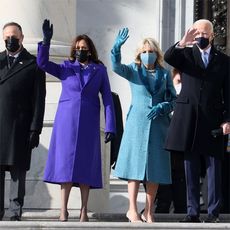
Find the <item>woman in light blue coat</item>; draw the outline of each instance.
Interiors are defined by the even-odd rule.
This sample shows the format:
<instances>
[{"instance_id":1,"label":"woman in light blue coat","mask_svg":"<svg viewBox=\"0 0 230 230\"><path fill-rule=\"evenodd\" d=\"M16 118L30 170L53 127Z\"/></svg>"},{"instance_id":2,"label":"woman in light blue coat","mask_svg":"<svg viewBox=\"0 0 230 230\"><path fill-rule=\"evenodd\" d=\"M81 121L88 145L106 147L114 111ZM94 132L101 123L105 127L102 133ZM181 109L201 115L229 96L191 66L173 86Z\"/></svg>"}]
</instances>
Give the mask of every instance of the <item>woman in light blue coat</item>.
<instances>
[{"instance_id":1,"label":"woman in light blue coat","mask_svg":"<svg viewBox=\"0 0 230 230\"><path fill-rule=\"evenodd\" d=\"M173 109L173 104L176 98L176 94L171 77L170 72L163 67L163 55L157 43L154 39L150 38L143 39L138 47L134 63L127 65L121 64L121 57L120 48L128 38L128 27L120 30L111 52L112 56L112 67L114 72L128 80L130 84L132 98L130 107L127 116L125 128L114 173L115 176L121 179L128 180L129 208L126 215L130 222L144 221L149 223L154 222L153 213L153 205L156 193L158 188L158 184L171 184L170 153L163 149L167 129L170 121L169 116ZM146 199L145 210L141 216L138 214L136 201L139 187L141 180L146 184Z\"/></svg>"}]
</instances>

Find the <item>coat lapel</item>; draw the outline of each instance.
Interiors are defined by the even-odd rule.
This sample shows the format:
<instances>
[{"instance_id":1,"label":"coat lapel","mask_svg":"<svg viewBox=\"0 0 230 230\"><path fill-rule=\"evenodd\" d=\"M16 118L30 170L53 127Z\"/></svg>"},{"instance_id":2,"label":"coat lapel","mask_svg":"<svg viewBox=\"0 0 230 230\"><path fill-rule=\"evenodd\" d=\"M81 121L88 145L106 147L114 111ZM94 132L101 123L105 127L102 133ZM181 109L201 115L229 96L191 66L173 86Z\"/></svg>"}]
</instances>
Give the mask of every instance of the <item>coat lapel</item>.
<instances>
[{"instance_id":1,"label":"coat lapel","mask_svg":"<svg viewBox=\"0 0 230 230\"><path fill-rule=\"evenodd\" d=\"M218 60L218 58L216 58L218 55L218 53L214 47L212 47L210 52L209 63L207 67L207 69L210 65L211 66L215 65L216 60Z\"/></svg>"},{"instance_id":2,"label":"coat lapel","mask_svg":"<svg viewBox=\"0 0 230 230\"><path fill-rule=\"evenodd\" d=\"M195 62L195 64L199 66L203 69L205 69L205 66L203 62L199 48L198 49L197 45L194 45L193 48L193 55Z\"/></svg>"},{"instance_id":3,"label":"coat lapel","mask_svg":"<svg viewBox=\"0 0 230 230\"><path fill-rule=\"evenodd\" d=\"M96 74L98 70L98 68L97 64L91 63L91 65L90 63L88 67L89 69L89 75L86 81L84 86L83 87L83 88L87 86L92 79Z\"/></svg>"},{"instance_id":4,"label":"coat lapel","mask_svg":"<svg viewBox=\"0 0 230 230\"><path fill-rule=\"evenodd\" d=\"M8 70L8 65L6 51L5 51L1 53L0 56L0 80L3 79L6 74L7 74Z\"/></svg>"},{"instance_id":5,"label":"coat lapel","mask_svg":"<svg viewBox=\"0 0 230 230\"><path fill-rule=\"evenodd\" d=\"M193 55L195 62L195 64L199 66L203 69L205 69L205 66L203 62L199 48L195 45L193 47ZM209 66L212 66L216 59L216 56L218 56L218 54L213 46L212 46L210 51L209 58L209 62L207 68L209 68Z\"/></svg>"},{"instance_id":6,"label":"coat lapel","mask_svg":"<svg viewBox=\"0 0 230 230\"><path fill-rule=\"evenodd\" d=\"M98 68L97 64L93 63L90 63L88 66L89 69L88 70L89 75L88 76L84 85L82 85L82 80L81 78L83 77L82 74L81 66L80 66L79 62L75 61L77 62L75 62L71 64L70 64L75 74L76 75L79 82L79 84L81 88L81 90L85 88L94 77L96 74L99 68Z\"/></svg>"},{"instance_id":7,"label":"coat lapel","mask_svg":"<svg viewBox=\"0 0 230 230\"><path fill-rule=\"evenodd\" d=\"M3 71L1 71L1 78L0 83L1 83L14 76L15 76L15 74L29 65L33 63L34 63L35 60L33 59L27 59L25 58L26 52L27 51L23 50L22 51L18 57L9 69L8 69L6 53L5 51L5 66Z\"/></svg>"},{"instance_id":8,"label":"coat lapel","mask_svg":"<svg viewBox=\"0 0 230 230\"><path fill-rule=\"evenodd\" d=\"M69 63L68 66L69 66L73 69L74 73L76 76L76 78L79 83L80 88L82 91L82 87L83 88L80 74L81 74L80 66L79 62L75 62L73 63Z\"/></svg>"},{"instance_id":9,"label":"coat lapel","mask_svg":"<svg viewBox=\"0 0 230 230\"><path fill-rule=\"evenodd\" d=\"M140 79L143 84L147 90L151 95L155 95L158 92L162 85L162 83L163 77L162 79L163 74L160 68L158 67L160 66L156 66L155 79L155 85L154 90L151 90L149 84L147 77L147 74L146 69L143 64L140 69L139 67L138 70L138 71Z\"/></svg>"},{"instance_id":10,"label":"coat lapel","mask_svg":"<svg viewBox=\"0 0 230 230\"><path fill-rule=\"evenodd\" d=\"M150 90L147 77L147 73L145 68L143 64L142 63L141 67L138 67L138 73L140 80L145 87L147 91L151 94L151 90Z\"/></svg>"}]
</instances>

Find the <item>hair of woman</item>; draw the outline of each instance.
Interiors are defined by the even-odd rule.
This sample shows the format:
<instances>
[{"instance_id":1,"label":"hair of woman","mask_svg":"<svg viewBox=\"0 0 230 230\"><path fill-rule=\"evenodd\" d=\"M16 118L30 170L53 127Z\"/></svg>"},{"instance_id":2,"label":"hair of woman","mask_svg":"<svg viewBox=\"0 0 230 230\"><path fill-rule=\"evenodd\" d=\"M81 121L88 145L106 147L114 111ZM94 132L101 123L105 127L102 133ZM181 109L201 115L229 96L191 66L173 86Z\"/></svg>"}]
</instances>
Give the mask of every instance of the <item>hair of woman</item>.
<instances>
[{"instance_id":1,"label":"hair of woman","mask_svg":"<svg viewBox=\"0 0 230 230\"><path fill-rule=\"evenodd\" d=\"M76 58L75 56L76 50L76 43L80 41L80 40L84 40L89 48L90 55L88 60L98 64L100 63L103 64L102 61L99 60L98 57L97 51L93 42L86 34L81 34L83 35L78 35L73 41L71 47L70 53L70 57L69 58L71 62L75 62Z\"/></svg>"},{"instance_id":2,"label":"hair of woman","mask_svg":"<svg viewBox=\"0 0 230 230\"><path fill-rule=\"evenodd\" d=\"M148 43L150 45L151 49L155 51L157 55L156 65L157 63L160 67L164 68L164 64L163 53L159 47L159 45L157 41L155 39L151 38L144 38L143 40L139 42L136 52L135 57L135 63L139 65L141 64L140 54L143 52L143 48L146 43Z\"/></svg>"}]
</instances>

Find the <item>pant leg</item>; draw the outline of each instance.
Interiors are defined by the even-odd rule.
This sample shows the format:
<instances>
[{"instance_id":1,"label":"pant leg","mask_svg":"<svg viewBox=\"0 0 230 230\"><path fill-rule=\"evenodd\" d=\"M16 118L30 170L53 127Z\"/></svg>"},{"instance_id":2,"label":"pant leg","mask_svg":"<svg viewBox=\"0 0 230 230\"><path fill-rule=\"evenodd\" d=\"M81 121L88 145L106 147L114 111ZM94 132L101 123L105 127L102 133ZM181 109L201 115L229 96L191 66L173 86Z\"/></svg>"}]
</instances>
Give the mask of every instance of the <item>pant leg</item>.
<instances>
[{"instance_id":1,"label":"pant leg","mask_svg":"<svg viewBox=\"0 0 230 230\"><path fill-rule=\"evenodd\" d=\"M207 156L206 159L205 157L207 170L208 182L208 214L210 215L219 216L222 195L221 194L221 160L219 159L215 159L215 158L211 156Z\"/></svg>"},{"instance_id":2,"label":"pant leg","mask_svg":"<svg viewBox=\"0 0 230 230\"><path fill-rule=\"evenodd\" d=\"M172 200L172 186L170 183L169 185L161 184L158 189L156 197L156 203L155 213L168 213L170 212L170 208Z\"/></svg>"},{"instance_id":3,"label":"pant leg","mask_svg":"<svg viewBox=\"0 0 230 230\"><path fill-rule=\"evenodd\" d=\"M1 165L0 168L0 221L3 218L4 214L4 202L5 186L5 171L2 167Z\"/></svg>"},{"instance_id":4,"label":"pant leg","mask_svg":"<svg viewBox=\"0 0 230 230\"><path fill-rule=\"evenodd\" d=\"M185 177L184 158L184 154L185 153L172 151L171 154L172 175L172 197L174 208L174 213L186 213L186 204L187 206L186 199L186 182Z\"/></svg>"},{"instance_id":5,"label":"pant leg","mask_svg":"<svg viewBox=\"0 0 230 230\"><path fill-rule=\"evenodd\" d=\"M10 171L11 176L10 187L10 203L9 208L10 216L16 216L14 215L21 216L22 212L22 207L24 203L25 189L25 185L26 171L13 167L12 167Z\"/></svg>"},{"instance_id":6,"label":"pant leg","mask_svg":"<svg viewBox=\"0 0 230 230\"><path fill-rule=\"evenodd\" d=\"M200 180L199 182L200 174L200 158L198 153L187 153L185 156L185 162L184 160L185 170L186 185L187 201L187 214L193 216L199 216L200 214L200 203L199 205L200 198Z\"/></svg>"},{"instance_id":7,"label":"pant leg","mask_svg":"<svg viewBox=\"0 0 230 230\"><path fill-rule=\"evenodd\" d=\"M172 188L173 193L173 197L174 213L186 213L186 203L187 205L186 198L186 183L185 176L174 174L173 183L172 185L173 189Z\"/></svg>"}]
</instances>

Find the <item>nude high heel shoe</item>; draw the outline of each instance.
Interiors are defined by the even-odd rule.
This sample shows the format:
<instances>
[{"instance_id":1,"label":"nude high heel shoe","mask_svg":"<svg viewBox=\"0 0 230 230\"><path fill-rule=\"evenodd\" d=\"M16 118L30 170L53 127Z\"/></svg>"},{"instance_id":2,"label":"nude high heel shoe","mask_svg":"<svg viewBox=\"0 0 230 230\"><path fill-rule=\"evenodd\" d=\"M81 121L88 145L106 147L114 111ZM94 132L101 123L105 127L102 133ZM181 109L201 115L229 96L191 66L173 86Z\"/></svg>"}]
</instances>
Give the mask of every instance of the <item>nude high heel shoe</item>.
<instances>
[{"instance_id":1,"label":"nude high heel shoe","mask_svg":"<svg viewBox=\"0 0 230 230\"><path fill-rule=\"evenodd\" d=\"M80 214L80 222L89 222L89 217L88 219L87 211L83 210L82 210Z\"/></svg>"},{"instance_id":2,"label":"nude high heel shoe","mask_svg":"<svg viewBox=\"0 0 230 230\"><path fill-rule=\"evenodd\" d=\"M59 220L59 221L63 222L68 221L68 218L69 214L67 210L66 210L63 215L60 215Z\"/></svg>"},{"instance_id":3,"label":"nude high heel shoe","mask_svg":"<svg viewBox=\"0 0 230 230\"><path fill-rule=\"evenodd\" d=\"M142 223L142 220L140 219L131 219L130 217L129 210L126 214L126 216L129 222L134 223Z\"/></svg>"}]
</instances>

